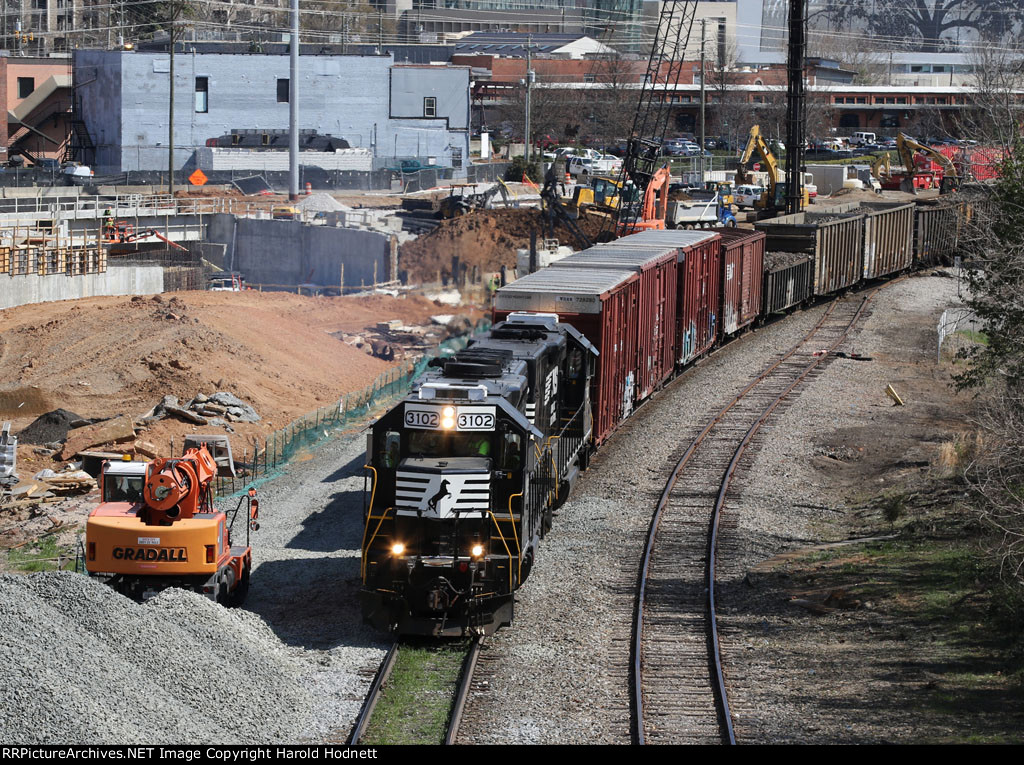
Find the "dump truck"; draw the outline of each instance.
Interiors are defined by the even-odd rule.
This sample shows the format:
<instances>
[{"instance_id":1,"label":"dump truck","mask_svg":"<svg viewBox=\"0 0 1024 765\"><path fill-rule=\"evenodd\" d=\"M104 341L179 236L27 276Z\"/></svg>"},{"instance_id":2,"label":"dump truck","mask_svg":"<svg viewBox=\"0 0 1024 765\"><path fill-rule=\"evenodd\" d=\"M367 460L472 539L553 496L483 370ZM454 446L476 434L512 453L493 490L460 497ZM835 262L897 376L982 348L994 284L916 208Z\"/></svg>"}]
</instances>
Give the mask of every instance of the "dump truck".
<instances>
[{"instance_id":1,"label":"dump truck","mask_svg":"<svg viewBox=\"0 0 1024 765\"><path fill-rule=\"evenodd\" d=\"M703 194L695 191L688 195L692 197L700 196L689 200L670 200L667 207L666 224L668 228L707 228L715 226L735 227L737 222L735 217L723 203L721 195L713 192Z\"/></svg>"}]
</instances>

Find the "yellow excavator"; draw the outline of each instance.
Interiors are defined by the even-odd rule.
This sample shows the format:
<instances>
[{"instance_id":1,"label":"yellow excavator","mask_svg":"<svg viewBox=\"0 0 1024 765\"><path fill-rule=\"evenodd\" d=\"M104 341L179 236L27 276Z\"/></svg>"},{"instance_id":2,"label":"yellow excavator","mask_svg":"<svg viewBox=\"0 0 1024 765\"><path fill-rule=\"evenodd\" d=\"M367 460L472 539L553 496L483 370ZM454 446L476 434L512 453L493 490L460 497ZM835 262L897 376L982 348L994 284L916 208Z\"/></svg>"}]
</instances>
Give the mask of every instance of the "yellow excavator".
<instances>
[{"instance_id":1,"label":"yellow excavator","mask_svg":"<svg viewBox=\"0 0 1024 765\"><path fill-rule=\"evenodd\" d=\"M738 164L736 182L737 186L748 182L746 175L746 167L756 152L767 169L768 181L767 191L754 203L755 210L760 210L758 217L768 217L785 209L786 181L779 181L780 165L761 134L759 124L751 127L747 144ZM809 203L809 196L806 188L802 188L801 209L805 209Z\"/></svg>"},{"instance_id":2,"label":"yellow excavator","mask_svg":"<svg viewBox=\"0 0 1024 765\"><path fill-rule=\"evenodd\" d=\"M948 193L959 189L961 180L952 161L940 152L927 145L918 142L902 132L897 134L897 150L905 169L903 177L900 183L900 190L911 193L916 193L916 185L913 180L917 172L917 166L915 160L915 153L920 152L934 161L942 168L943 174L940 183L940 193Z\"/></svg>"}]
</instances>

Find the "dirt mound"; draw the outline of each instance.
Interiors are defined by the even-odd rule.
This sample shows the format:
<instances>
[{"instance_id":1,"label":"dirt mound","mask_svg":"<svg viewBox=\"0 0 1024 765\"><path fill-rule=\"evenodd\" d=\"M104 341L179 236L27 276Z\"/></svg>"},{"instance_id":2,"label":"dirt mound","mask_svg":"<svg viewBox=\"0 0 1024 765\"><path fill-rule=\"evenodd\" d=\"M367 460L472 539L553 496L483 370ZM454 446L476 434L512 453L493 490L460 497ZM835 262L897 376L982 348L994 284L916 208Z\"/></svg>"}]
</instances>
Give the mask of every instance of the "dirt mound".
<instances>
[{"instance_id":1,"label":"dirt mound","mask_svg":"<svg viewBox=\"0 0 1024 765\"><path fill-rule=\"evenodd\" d=\"M70 423L83 419L80 415L62 408L59 408L39 416L27 427L18 434L19 442L25 444L44 444L64 440L70 427Z\"/></svg>"},{"instance_id":2,"label":"dirt mound","mask_svg":"<svg viewBox=\"0 0 1024 765\"><path fill-rule=\"evenodd\" d=\"M197 394L226 390L253 404L263 419L257 423L232 423L230 436L239 454L257 437L261 438L299 416L371 383L390 364L339 341L331 332L358 332L383 320L398 319L407 324L427 324L439 306L421 297L314 298L283 293L183 292L151 297L107 297L31 305L0 311L0 367L8 371L0 385L0 403L15 432L27 426L36 415L62 407L89 417L104 417L123 412L138 418L169 394L187 402ZM166 451L172 438L179 449L182 435L196 430L213 431L171 418L150 425L140 437ZM63 437L59 432L43 443Z\"/></svg>"},{"instance_id":3,"label":"dirt mound","mask_svg":"<svg viewBox=\"0 0 1024 765\"><path fill-rule=\"evenodd\" d=\"M545 236L543 214L537 209L490 210L478 211L450 221L442 221L436 229L402 245L399 256L399 268L407 272L409 283L437 282L439 272L446 279L451 276L452 258L456 256L471 269L474 265L484 274L499 270L502 265L513 268L516 262L516 249L529 246L530 232L537 231L539 243ZM596 217L580 219L580 226L593 240L602 229L602 221ZM554 231L561 245L578 246L570 231L559 224Z\"/></svg>"}]
</instances>

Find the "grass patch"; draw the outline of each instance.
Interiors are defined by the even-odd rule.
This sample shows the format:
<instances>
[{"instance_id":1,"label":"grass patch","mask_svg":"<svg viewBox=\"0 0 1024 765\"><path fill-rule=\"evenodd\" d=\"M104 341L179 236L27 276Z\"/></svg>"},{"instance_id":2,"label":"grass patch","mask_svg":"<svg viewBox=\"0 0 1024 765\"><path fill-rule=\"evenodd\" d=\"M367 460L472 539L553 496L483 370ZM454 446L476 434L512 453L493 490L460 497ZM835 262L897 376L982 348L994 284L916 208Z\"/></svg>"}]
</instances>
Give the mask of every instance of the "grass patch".
<instances>
[{"instance_id":1,"label":"grass patch","mask_svg":"<svg viewBox=\"0 0 1024 765\"><path fill-rule=\"evenodd\" d=\"M874 495L866 504L874 509L874 527L860 530L866 535L874 535L891 528L901 535L896 539L816 551L791 561L784 587L790 597L829 608L818 628L839 638L844 658L874 657L857 665L857 671L889 689L875 698L863 701L865 715L881 709L892 699L894 718L915 720L912 730L900 734L900 743L1024 743L1024 640L1024 594L1002 583L994 563L986 554L986 531L969 522L962 489L947 480L928 484ZM947 443L951 463L972 447L974 440L968 436ZM836 682L843 683L846 669L837 671ZM859 702L855 699L849 712L855 714ZM884 730L884 718L874 723Z\"/></svg>"},{"instance_id":2,"label":"grass patch","mask_svg":"<svg viewBox=\"0 0 1024 765\"><path fill-rule=\"evenodd\" d=\"M986 333L970 330L959 330L954 333L963 337L971 342L985 346L989 346L989 338Z\"/></svg>"},{"instance_id":3,"label":"grass patch","mask_svg":"<svg viewBox=\"0 0 1024 765\"><path fill-rule=\"evenodd\" d=\"M360 743L370 745L403 744L443 744L458 678L467 647L465 641L446 645L402 645L397 661Z\"/></svg>"},{"instance_id":4,"label":"grass patch","mask_svg":"<svg viewBox=\"0 0 1024 765\"><path fill-rule=\"evenodd\" d=\"M48 537L8 551L8 564L13 570L31 573L58 570L58 556L66 551L60 550L54 537Z\"/></svg>"}]
</instances>

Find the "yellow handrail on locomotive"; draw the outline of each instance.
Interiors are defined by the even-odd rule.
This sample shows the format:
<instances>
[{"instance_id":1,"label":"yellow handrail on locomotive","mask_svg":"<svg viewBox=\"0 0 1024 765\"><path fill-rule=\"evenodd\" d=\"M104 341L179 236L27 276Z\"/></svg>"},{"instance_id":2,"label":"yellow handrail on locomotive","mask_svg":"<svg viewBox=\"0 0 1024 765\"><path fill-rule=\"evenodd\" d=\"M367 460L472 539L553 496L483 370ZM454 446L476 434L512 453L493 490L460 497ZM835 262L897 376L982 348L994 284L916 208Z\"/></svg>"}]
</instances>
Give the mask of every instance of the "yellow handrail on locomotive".
<instances>
[{"instance_id":1,"label":"yellow handrail on locomotive","mask_svg":"<svg viewBox=\"0 0 1024 765\"><path fill-rule=\"evenodd\" d=\"M518 562L517 567L517 577L521 577L521 545L520 545L511 506L513 497L523 497L523 492L509 495L509 510L508 514L509 520L512 526L516 548L516 553ZM512 553L507 544L507 540L501 531L500 526L492 509L488 508L488 512L493 522L507 554L509 559L510 564L511 562ZM509 582L510 592L513 588L513 583L511 573L511 565L509 565Z\"/></svg>"},{"instance_id":2,"label":"yellow handrail on locomotive","mask_svg":"<svg viewBox=\"0 0 1024 765\"><path fill-rule=\"evenodd\" d=\"M364 465L364 467L373 471L373 485L371 491L371 500L367 511L367 515L361 547L362 551L361 578L364 584L366 583L366 554L369 547L373 542L384 520L386 520L388 513L392 508L386 508L382 516L373 517L373 505L375 494L377 479L377 470L371 465ZM370 520L378 520L378 524L368 542L366 538L369 527Z\"/></svg>"}]
</instances>

